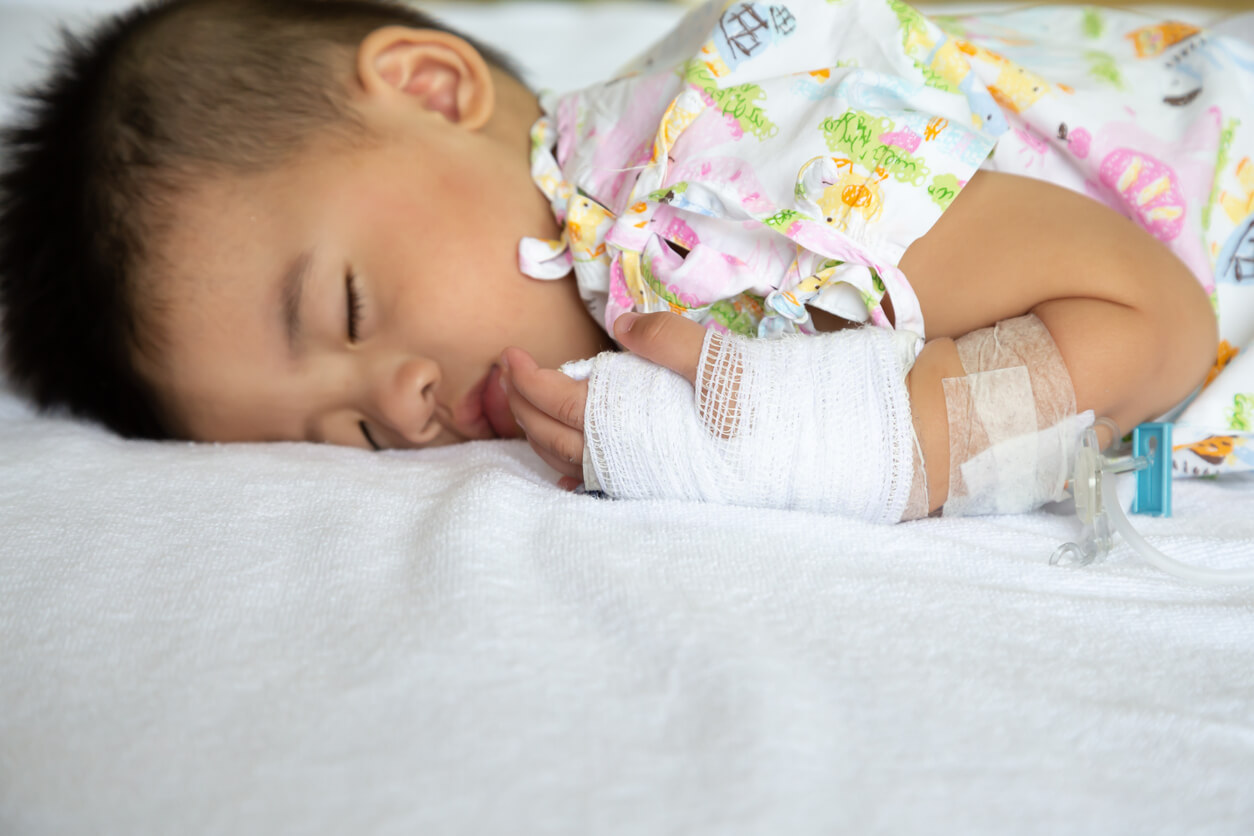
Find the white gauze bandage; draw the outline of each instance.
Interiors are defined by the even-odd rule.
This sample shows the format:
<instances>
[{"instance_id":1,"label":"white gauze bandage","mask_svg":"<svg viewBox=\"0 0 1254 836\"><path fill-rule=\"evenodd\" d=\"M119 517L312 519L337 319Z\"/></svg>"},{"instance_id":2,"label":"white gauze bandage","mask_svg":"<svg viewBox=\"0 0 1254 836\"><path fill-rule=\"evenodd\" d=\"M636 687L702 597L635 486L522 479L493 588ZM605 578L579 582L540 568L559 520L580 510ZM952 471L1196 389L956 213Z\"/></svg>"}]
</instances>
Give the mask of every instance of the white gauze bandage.
<instances>
[{"instance_id":1,"label":"white gauze bandage","mask_svg":"<svg viewBox=\"0 0 1254 836\"><path fill-rule=\"evenodd\" d=\"M628 353L606 352L593 359L585 417L584 484L616 498L697 500L764 508L809 510L855 516L889 524L900 520L912 486L915 442L904 376L913 358L913 336L871 327L806 337L758 340L707 332L695 388L679 375Z\"/></svg>"},{"instance_id":2,"label":"white gauze bandage","mask_svg":"<svg viewBox=\"0 0 1254 836\"><path fill-rule=\"evenodd\" d=\"M1066 497L1065 488L1081 433L1094 422L1092 410L1077 415L1074 390L1069 373L1053 339L1039 318L1030 314L969 333L954 342L967 376L942 380L948 416L950 464L948 497L941 510L944 516L1022 513Z\"/></svg>"}]
</instances>

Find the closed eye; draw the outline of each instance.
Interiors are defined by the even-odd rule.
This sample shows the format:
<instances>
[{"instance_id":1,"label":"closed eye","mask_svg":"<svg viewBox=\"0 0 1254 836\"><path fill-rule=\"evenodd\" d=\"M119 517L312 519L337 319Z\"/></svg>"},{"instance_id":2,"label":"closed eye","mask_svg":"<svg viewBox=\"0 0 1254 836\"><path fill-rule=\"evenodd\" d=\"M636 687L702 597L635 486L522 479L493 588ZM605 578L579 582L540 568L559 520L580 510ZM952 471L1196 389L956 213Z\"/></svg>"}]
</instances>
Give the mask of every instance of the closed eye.
<instances>
[{"instance_id":1,"label":"closed eye","mask_svg":"<svg viewBox=\"0 0 1254 836\"><path fill-rule=\"evenodd\" d=\"M365 439L374 451L378 451L382 450L381 446L374 440L364 420L359 422L359 427Z\"/></svg>"},{"instance_id":2,"label":"closed eye","mask_svg":"<svg viewBox=\"0 0 1254 836\"><path fill-rule=\"evenodd\" d=\"M347 331L349 342L355 344L358 340L360 323L363 310L363 304L357 284L357 276L350 268L345 274L345 288L347 323Z\"/></svg>"},{"instance_id":3,"label":"closed eye","mask_svg":"<svg viewBox=\"0 0 1254 836\"><path fill-rule=\"evenodd\" d=\"M356 343L359 338L359 330L362 313L363 304L357 284L356 274L350 268L345 275L345 288L347 331L349 343ZM382 449L372 436L364 420L358 422L359 429L372 450L378 451Z\"/></svg>"}]
</instances>

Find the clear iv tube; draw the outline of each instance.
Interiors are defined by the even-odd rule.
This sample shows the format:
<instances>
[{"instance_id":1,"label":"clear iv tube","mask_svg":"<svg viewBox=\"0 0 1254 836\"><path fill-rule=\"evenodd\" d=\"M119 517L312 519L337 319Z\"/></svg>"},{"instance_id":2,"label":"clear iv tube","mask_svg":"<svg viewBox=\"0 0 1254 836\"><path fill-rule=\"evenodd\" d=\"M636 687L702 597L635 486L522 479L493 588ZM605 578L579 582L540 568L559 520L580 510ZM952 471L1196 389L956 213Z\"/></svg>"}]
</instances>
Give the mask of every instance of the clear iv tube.
<instances>
[{"instance_id":1,"label":"clear iv tube","mask_svg":"<svg viewBox=\"0 0 1254 836\"><path fill-rule=\"evenodd\" d=\"M1102 503L1115 530L1147 561L1163 571L1189 581L1204 585L1214 585L1254 583L1254 568L1247 569L1227 570L1190 566L1168 557L1149 544L1133 527L1124 513L1118 497L1114 478L1101 479Z\"/></svg>"}]
</instances>

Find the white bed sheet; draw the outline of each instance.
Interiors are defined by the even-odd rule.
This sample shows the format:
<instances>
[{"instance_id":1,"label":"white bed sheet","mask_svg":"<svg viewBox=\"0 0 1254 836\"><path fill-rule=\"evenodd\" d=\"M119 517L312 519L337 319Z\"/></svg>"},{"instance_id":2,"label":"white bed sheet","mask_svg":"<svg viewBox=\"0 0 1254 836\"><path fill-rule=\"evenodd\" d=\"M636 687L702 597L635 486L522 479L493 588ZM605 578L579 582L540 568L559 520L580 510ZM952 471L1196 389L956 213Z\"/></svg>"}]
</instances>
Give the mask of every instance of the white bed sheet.
<instances>
[{"instance_id":1,"label":"white bed sheet","mask_svg":"<svg viewBox=\"0 0 1254 836\"><path fill-rule=\"evenodd\" d=\"M425 452L375 455L306 445L195 445L124 442L79 422L34 416L13 397L0 394L0 833L1059 833L1254 833L1254 588L1190 588L1147 567L1121 544L1104 564L1083 568L1048 566L1049 552L1076 533L1074 521L1045 512L1013 517L931 520L890 528L806 514L605 501L563 493L522 442L493 442ZM527 6L442 8L503 47L525 47L537 83L562 87L560 51L546 44L546 31L605 71L627 59L645 32L677 14L669 6ZM1254 479L1176 482L1174 518L1135 520L1155 545L1187 561L1227 567L1254 564ZM16 78L54 9L0 3L0 78ZM622 53L579 40L594 19L624 32Z\"/></svg>"}]
</instances>

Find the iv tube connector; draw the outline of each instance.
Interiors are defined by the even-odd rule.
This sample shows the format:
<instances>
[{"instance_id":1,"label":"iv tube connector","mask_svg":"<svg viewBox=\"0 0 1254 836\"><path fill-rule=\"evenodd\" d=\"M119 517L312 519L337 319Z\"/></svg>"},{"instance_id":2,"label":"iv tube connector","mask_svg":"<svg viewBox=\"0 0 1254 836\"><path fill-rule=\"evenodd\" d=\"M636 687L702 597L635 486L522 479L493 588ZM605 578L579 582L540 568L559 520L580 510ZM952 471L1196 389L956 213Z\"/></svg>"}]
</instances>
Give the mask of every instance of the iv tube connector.
<instances>
[{"instance_id":1,"label":"iv tube connector","mask_svg":"<svg viewBox=\"0 0 1254 836\"><path fill-rule=\"evenodd\" d=\"M1139 478L1147 471L1165 472L1170 480L1170 434L1168 425L1165 442L1160 431L1152 430L1146 438L1155 438L1156 442L1139 445L1146 453L1120 459L1107 460L1101 454L1094 428L1085 429L1076 457L1072 483L1077 515L1084 527L1081 543L1064 543L1051 554L1050 563L1056 564L1066 557L1082 565L1088 565L1108 553L1116 531L1143 558L1158 569L1188 581L1204 585L1254 584L1254 568L1229 570L1190 566L1170 558L1150 545L1133 527L1124 513L1117 494L1114 475L1136 470ZM1154 495L1166 498L1165 513L1170 515L1170 485L1155 487ZM1119 437L1117 425L1103 417L1095 425L1105 423Z\"/></svg>"}]
</instances>

